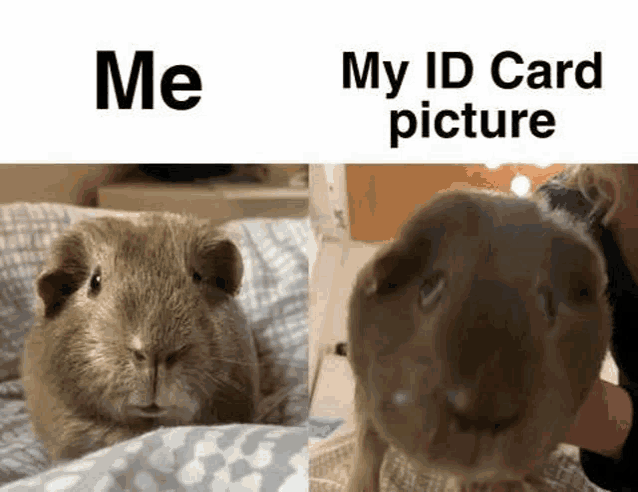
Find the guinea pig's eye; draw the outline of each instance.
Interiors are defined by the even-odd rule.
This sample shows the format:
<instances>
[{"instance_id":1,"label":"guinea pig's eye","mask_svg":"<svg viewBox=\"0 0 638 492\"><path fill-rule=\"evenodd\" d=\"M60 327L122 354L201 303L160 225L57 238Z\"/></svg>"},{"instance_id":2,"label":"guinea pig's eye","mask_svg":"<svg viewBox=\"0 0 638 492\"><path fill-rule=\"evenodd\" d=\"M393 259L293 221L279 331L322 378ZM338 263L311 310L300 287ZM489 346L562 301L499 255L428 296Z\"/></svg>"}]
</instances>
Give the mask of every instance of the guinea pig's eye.
<instances>
[{"instance_id":1,"label":"guinea pig's eye","mask_svg":"<svg viewBox=\"0 0 638 492\"><path fill-rule=\"evenodd\" d=\"M442 271L438 271L426 278L420 288L420 304L422 309L426 310L430 308L435 302L439 300L445 284L445 278Z\"/></svg>"},{"instance_id":2,"label":"guinea pig's eye","mask_svg":"<svg viewBox=\"0 0 638 492\"><path fill-rule=\"evenodd\" d=\"M95 295L96 295L100 292L101 288L101 282L102 282L100 269L98 268L93 274L90 281L90 294Z\"/></svg>"},{"instance_id":3,"label":"guinea pig's eye","mask_svg":"<svg viewBox=\"0 0 638 492\"><path fill-rule=\"evenodd\" d=\"M196 283L200 283L202 280L202 276L199 272L195 271L193 271L192 276L193 281Z\"/></svg>"}]
</instances>

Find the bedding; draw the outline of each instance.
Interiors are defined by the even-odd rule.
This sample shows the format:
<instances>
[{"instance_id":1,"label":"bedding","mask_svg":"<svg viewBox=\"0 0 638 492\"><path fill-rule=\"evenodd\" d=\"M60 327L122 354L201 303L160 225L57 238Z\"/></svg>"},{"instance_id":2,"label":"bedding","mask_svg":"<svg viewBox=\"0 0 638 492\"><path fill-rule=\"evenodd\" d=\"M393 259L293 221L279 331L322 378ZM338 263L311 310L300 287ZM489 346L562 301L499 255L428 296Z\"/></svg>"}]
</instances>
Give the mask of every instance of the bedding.
<instances>
[{"instance_id":1,"label":"bedding","mask_svg":"<svg viewBox=\"0 0 638 492\"><path fill-rule=\"evenodd\" d=\"M355 437L353 432L326 440L311 448L309 480L311 492L346 492L347 479L352 472ZM381 492L457 492L461 489L452 481L442 474L435 471L419 471L412 466L402 452L391 447L384 457L381 472ZM578 459L578 447L560 444L543 468L543 485L537 492L605 492L589 481L584 474ZM507 490L522 491L521 487Z\"/></svg>"},{"instance_id":2,"label":"bedding","mask_svg":"<svg viewBox=\"0 0 638 492\"><path fill-rule=\"evenodd\" d=\"M25 406L19 368L23 337L33 322L35 302L34 281L51 243L66 227L87 217L128 213L49 203L16 203L0 206L0 484L7 484L0 491L34 488L52 490L132 490L211 490L214 485L214 490L303 490L307 488L308 455L306 422L308 415L308 243L310 225L307 219L248 219L236 221L233 226L238 234L244 265L244 278L238 299L259 340L275 357L276 371L284 385L282 389L287 396L261 423L207 427L163 428L50 470L45 451L33 435Z\"/></svg>"}]
</instances>

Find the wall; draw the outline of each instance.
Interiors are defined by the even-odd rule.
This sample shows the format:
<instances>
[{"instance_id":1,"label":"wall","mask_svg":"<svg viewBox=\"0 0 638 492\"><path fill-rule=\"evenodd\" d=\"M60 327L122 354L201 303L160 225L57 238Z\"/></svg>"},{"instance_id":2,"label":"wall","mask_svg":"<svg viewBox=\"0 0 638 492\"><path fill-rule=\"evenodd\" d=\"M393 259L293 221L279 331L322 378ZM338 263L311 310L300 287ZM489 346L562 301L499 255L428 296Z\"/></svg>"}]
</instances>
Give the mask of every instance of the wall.
<instances>
[{"instance_id":1,"label":"wall","mask_svg":"<svg viewBox=\"0 0 638 492\"><path fill-rule=\"evenodd\" d=\"M47 165L23 165L1 164L0 169L0 203L8 203L18 201L34 202L43 201L93 206L97 205L97 189L99 185L105 184L116 181L132 168L125 165L84 165L80 164L72 165L53 164Z\"/></svg>"},{"instance_id":2,"label":"wall","mask_svg":"<svg viewBox=\"0 0 638 492\"><path fill-rule=\"evenodd\" d=\"M442 190L455 190L473 187L487 188L497 191L508 192L513 178L518 174L526 176L532 181L532 189L545 181L548 177L561 171L565 166L557 165L541 168L531 165L506 165L492 171L483 165L346 165L346 182L352 239L366 241L379 241L391 239L395 234L402 223L419 207L426 202L436 193Z\"/></svg>"}]
</instances>

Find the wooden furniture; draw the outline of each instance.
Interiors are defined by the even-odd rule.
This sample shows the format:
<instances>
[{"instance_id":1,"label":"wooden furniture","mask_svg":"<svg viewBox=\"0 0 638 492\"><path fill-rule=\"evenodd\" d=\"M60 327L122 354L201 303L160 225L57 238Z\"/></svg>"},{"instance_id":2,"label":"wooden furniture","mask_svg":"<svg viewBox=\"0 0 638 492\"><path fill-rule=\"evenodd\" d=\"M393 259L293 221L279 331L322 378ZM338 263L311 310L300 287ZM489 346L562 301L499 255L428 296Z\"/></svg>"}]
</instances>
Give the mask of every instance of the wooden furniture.
<instances>
[{"instance_id":1,"label":"wooden furniture","mask_svg":"<svg viewBox=\"0 0 638 492\"><path fill-rule=\"evenodd\" d=\"M181 213L192 213L201 217L209 217L215 219L221 223L230 220L253 217L302 217L308 214L309 191L304 188L293 188L275 187L259 184L232 184L222 182L212 184L186 184L155 182L138 182L126 184L115 184L100 187L98 191L99 207L135 211L147 211L160 210Z\"/></svg>"}]
</instances>

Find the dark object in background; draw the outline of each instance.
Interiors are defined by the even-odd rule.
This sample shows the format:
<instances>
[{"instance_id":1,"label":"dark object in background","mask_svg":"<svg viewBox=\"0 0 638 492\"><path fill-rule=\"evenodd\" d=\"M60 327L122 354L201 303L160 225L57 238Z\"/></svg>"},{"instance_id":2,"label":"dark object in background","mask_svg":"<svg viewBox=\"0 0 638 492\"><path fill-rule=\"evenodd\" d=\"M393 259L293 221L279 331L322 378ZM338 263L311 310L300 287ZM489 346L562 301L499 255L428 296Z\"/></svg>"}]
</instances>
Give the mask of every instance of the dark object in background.
<instances>
[{"instance_id":1,"label":"dark object in background","mask_svg":"<svg viewBox=\"0 0 638 492\"><path fill-rule=\"evenodd\" d=\"M347 343L345 342L338 342L335 349L335 354L341 356L347 356Z\"/></svg>"},{"instance_id":2,"label":"dark object in background","mask_svg":"<svg viewBox=\"0 0 638 492\"><path fill-rule=\"evenodd\" d=\"M233 172L233 164L201 164L197 165L179 164L139 164L139 170L149 176L163 181L178 182L190 182L195 180L228 175Z\"/></svg>"}]
</instances>

